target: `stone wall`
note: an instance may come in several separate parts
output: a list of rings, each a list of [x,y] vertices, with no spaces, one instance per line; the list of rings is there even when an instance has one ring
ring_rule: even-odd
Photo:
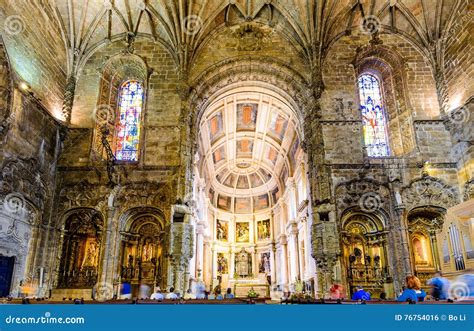
[[[44,266],[44,259],[47,254],[47,240],[48,232],[45,230],[50,220],[56,175],[56,163],[60,152],[61,132],[61,126],[29,91],[18,87],[20,82],[10,68],[9,58],[2,48],[4,44],[0,43],[0,61],[2,65],[2,72],[0,76],[0,90],[3,97],[0,106],[0,202],[0,254],[15,257],[15,268],[11,290],[17,296],[20,292],[20,281],[27,285],[38,284],[39,268]]]

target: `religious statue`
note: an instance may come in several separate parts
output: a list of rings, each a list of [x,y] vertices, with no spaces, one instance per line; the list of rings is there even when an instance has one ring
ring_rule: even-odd
[[[219,274],[227,274],[228,272],[228,265],[227,260],[224,255],[223,253],[218,253],[217,256],[217,270]]]
[[[236,274],[240,277],[246,277],[250,276],[251,272],[251,260],[249,256],[249,255],[243,247],[240,252],[236,254],[235,261],[235,268]]]
[[[81,268],[88,267],[96,267],[97,264],[98,252],[99,254],[97,244],[95,241],[91,241],[88,246],[87,250],[82,263]]]
[[[415,238],[413,241],[414,252],[415,258],[415,263],[418,264],[426,264],[428,263],[424,249],[422,241],[418,238]]]
[[[217,234],[217,240],[226,241],[228,240],[228,226],[227,222],[223,222],[219,220],[217,220],[216,230]]]
[[[249,240],[249,223],[247,222],[237,222],[236,225],[236,242],[248,242]]]
[[[269,220],[265,220],[263,221],[259,221],[257,225],[257,230],[258,240],[262,240],[269,239],[270,237],[270,222]]]
[[[153,248],[152,243],[148,242],[143,246],[143,253],[142,258],[143,262],[145,262],[150,261],[153,256]]]
[[[261,254],[261,258],[259,268],[259,272],[262,273],[269,274],[270,272],[270,253],[268,252]]]
[[[133,261],[134,259],[132,255],[128,255],[128,261],[127,266],[128,268],[132,268],[133,266]]]

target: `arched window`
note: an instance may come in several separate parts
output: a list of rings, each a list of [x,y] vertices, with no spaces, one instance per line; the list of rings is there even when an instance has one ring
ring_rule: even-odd
[[[383,109],[383,103],[381,89],[379,80],[374,75],[368,74],[363,74],[359,76],[358,83],[360,104],[363,122],[364,143],[369,157],[383,157],[389,155],[389,147],[386,121]]]
[[[119,108],[119,115],[115,131],[115,150],[115,158],[120,161],[138,161],[138,157],[140,144],[140,129],[143,100],[144,93],[142,84],[138,81],[134,80],[130,80],[123,83],[119,92],[119,100],[118,104]]]

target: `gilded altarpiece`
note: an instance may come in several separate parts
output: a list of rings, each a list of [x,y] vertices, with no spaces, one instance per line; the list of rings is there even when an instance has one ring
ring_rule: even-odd
[[[360,286],[374,294],[380,293],[384,291],[384,284],[391,282],[387,257],[387,235],[382,226],[381,222],[363,214],[356,214],[349,217],[344,224],[342,231],[344,262],[351,293],[356,286]]]
[[[122,233],[122,245],[121,270],[120,274],[122,282],[128,282],[132,284],[147,284],[151,286],[160,285],[162,280],[163,250],[162,252],[163,242],[163,231],[160,225],[153,216],[142,216],[133,221],[129,231]]]
[[[63,244],[58,281],[58,288],[91,288],[97,283],[100,257],[101,237],[103,226],[103,220],[98,212],[89,210],[81,210],[72,214],[66,219]]]
[[[443,216],[432,214],[423,214],[415,213],[408,216],[408,228],[409,232],[412,257],[412,261],[415,273],[422,281],[423,285],[428,280],[433,277],[435,272],[440,270],[439,262],[440,260],[437,248],[437,233],[441,230],[443,222],[442,223]]]

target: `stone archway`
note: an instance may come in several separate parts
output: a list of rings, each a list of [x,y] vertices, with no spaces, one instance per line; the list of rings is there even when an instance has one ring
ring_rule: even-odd
[[[85,208],[81,208],[68,213],[65,219],[58,276],[57,285],[57,289],[92,289],[99,279],[103,228],[104,224],[101,214],[96,210]]]
[[[377,297],[383,292],[393,292],[392,284],[392,279],[389,266],[388,237],[386,228],[384,223],[378,215],[355,212],[349,212],[343,219],[341,231],[343,263],[347,277],[348,287],[349,293],[352,293],[357,286],[361,286],[366,290]]]
[[[159,286],[163,288],[166,286],[166,256],[165,237],[164,220],[161,212],[152,208],[137,208],[126,213],[128,216],[124,230],[120,232],[121,236],[121,240],[119,260],[119,272],[121,283],[130,283],[132,287],[132,294],[137,295],[139,291],[139,286],[146,286],[152,290],[155,286]]]
[[[414,209],[409,212],[407,217],[408,223],[408,229],[412,263],[412,267],[415,275],[425,284],[427,280],[431,279],[435,273],[441,271],[440,256],[438,249],[438,236],[442,229],[445,216],[445,209],[426,206]]]
[[[306,169],[307,159],[302,147],[304,137],[302,108],[293,100],[298,93],[296,78],[290,81],[281,78],[289,72],[283,69],[272,77],[268,75],[275,66],[263,69],[255,63],[243,61],[242,68],[232,68],[230,62],[223,65],[230,71],[223,73],[207,72],[209,80],[205,83],[198,82],[197,92],[207,93],[194,113],[195,127],[194,134],[198,142],[193,172],[204,198],[195,200],[208,201],[205,219],[199,221],[205,223],[209,235],[202,240],[198,237],[197,255],[201,260],[195,262],[195,274],[202,274],[204,282],[213,289],[218,286],[234,288],[238,296],[249,281],[262,287],[262,295],[268,295],[270,287],[282,290],[296,287],[298,282],[305,282],[307,289],[314,289],[316,269],[310,255],[309,228],[312,218],[308,216],[310,192]],[[255,71],[248,75],[244,69],[252,69],[255,65]],[[241,256],[247,257],[244,262],[240,261]]]

